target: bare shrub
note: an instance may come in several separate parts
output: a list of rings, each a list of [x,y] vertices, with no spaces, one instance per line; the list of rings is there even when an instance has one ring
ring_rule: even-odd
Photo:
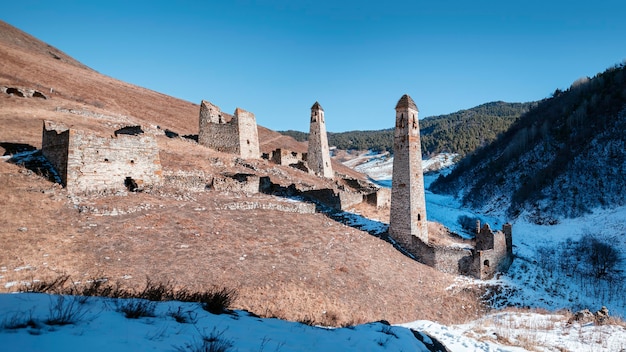
[[[228,309],[236,299],[238,295],[235,289],[223,287],[224,288],[213,288],[208,291],[201,294],[199,302],[201,303],[201,307],[205,310],[213,314],[221,314],[228,311]]]
[[[230,350],[234,345],[233,341],[223,337],[225,330],[221,331],[217,331],[215,326],[212,331],[209,335],[202,333],[200,335],[201,339],[199,341],[194,338],[193,342],[188,342],[180,347],[176,347],[176,351],[183,352],[226,352]]]
[[[144,317],[155,317],[156,302],[139,299],[128,299],[126,300],[120,300],[116,301],[117,311],[123,313],[127,319],[138,319]]]
[[[175,322],[189,324],[187,323],[195,324],[197,321],[197,313],[192,310],[183,310],[183,306],[179,306],[177,310],[175,311],[169,310],[167,314],[169,316],[175,319]]]
[[[39,328],[39,323],[34,319],[32,315],[32,311],[27,312],[29,313],[19,312],[14,314],[10,316],[5,317],[5,319],[0,324],[0,328],[10,330],[14,330],[21,329],[29,327],[34,328]]]
[[[75,324],[83,320],[88,311],[78,301],[74,296],[67,296],[61,295],[56,297],[56,302],[52,303],[49,308],[49,317],[43,322],[48,325],[64,325]]]
[[[65,290],[65,285],[70,278],[70,275],[60,275],[53,279],[52,281],[42,280],[37,281],[33,280],[30,282],[22,285],[19,291],[21,292],[42,293],[50,293],[63,294]]]

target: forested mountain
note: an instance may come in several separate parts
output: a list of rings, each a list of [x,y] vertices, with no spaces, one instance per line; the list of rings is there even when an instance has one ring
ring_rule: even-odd
[[[431,187],[433,191],[457,194],[467,205],[487,211],[506,211],[509,216],[516,217],[524,210],[528,211],[532,220],[538,223],[553,222],[560,216],[575,217],[597,207],[612,207],[626,204],[626,134],[626,69],[624,64],[619,64],[592,78],[579,79],[566,91],[556,90],[552,97],[541,102],[533,109],[524,115],[494,142],[462,160],[453,172],[437,180]]]
[[[425,156],[443,152],[456,153],[463,155],[470,153],[477,148],[485,145],[496,139],[497,135],[507,130],[514,121],[538,103],[519,103],[491,102],[469,109],[456,112],[452,114],[428,117],[420,121],[422,152]],[[381,130],[371,131],[354,131],[339,133],[328,133],[329,144],[340,149],[349,149],[387,151],[393,151],[393,128]],[[308,137],[307,133],[292,130],[279,132],[293,137],[300,141],[306,141]],[[393,124],[392,119],[389,124]]]

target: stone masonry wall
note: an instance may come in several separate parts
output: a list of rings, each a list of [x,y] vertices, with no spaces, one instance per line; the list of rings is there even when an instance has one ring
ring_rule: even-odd
[[[58,125],[54,125],[54,129],[46,130],[46,126],[53,128],[52,123],[44,123],[44,133],[43,152],[55,166],[59,165],[58,170],[61,174],[65,165],[65,174],[62,178],[65,186],[70,192],[119,191],[126,189],[125,181],[129,176],[140,186],[159,185],[162,181],[162,171],[156,138],[152,135],[143,133],[138,135],[119,134],[119,136],[101,137],[93,133],[68,129],[60,133],[64,129]],[[67,154],[65,161],[61,151],[64,146],[67,137]]]
[[[260,179],[259,175],[238,173],[236,174],[226,174],[214,176],[212,186],[214,190],[225,192],[240,192],[248,194],[255,194],[260,192]]]
[[[378,208],[384,208],[390,206],[391,198],[391,191],[387,188],[379,188],[374,192],[367,195],[366,198],[367,203],[375,206]]]
[[[207,101],[202,100],[200,108],[198,143],[205,146],[222,152],[235,154],[239,155],[239,133],[237,124],[235,120],[226,121],[219,107]]]
[[[239,144],[240,156],[245,159],[256,159],[260,158],[260,151],[257,125],[254,114],[237,107],[235,114],[235,118],[238,128]]]
[[[481,279],[491,278],[497,272],[503,272],[507,270],[511,263],[513,257],[508,254],[509,250],[507,246],[505,234],[500,231],[493,234],[493,241],[494,245],[493,249],[478,251],[478,255],[476,257],[476,265],[479,269],[478,276]]]
[[[306,160],[306,153],[301,153],[295,152],[288,150],[279,148],[273,151],[271,155],[271,161],[279,165],[288,166],[294,164],[298,164],[298,163]]]
[[[341,210],[345,210],[351,207],[361,203],[363,202],[364,197],[362,193],[345,191],[339,191],[340,208]]]
[[[49,121],[43,121],[42,144],[42,154],[49,160],[61,177],[62,185],[67,188],[67,170],[69,143],[70,131],[65,126],[59,125]]]
[[[203,100],[200,105],[198,142],[202,145],[222,152],[234,154],[246,159],[258,159],[260,155],[257,124],[253,113],[237,108],[233,117],[229,121],[222,112],[219,107],[207,101]]]

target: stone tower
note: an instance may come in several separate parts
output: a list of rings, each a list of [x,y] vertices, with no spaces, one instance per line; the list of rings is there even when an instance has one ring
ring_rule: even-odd
[[[308,148],[307,161],[309,169],[317,175],[332,179],[334,175],[332,168],[326,130],[324,116],[324,111],[319,103],[315,102],[311,109],[310,132],[308,142]]]
[[[239,153],[242,158],[247,159],[258,159],[260,156],[260,149],[258,135],[258,130],[255,115],[252,113],[240,108],[236,108],[234,116],[236,120],[238,129],[239,141]]]
[[[238,155],[243,158],[250,159],[258,159],[260,155],[257,126],[254,114],[240,108],[236,108],[234,116],[225,116],[221,111],[219,107],[207,101],[203,100],[200,107],[198,144],[200,144],[219,151]]]
[[[389,232],[390,236],[401,243],[410,251],[414,246],[414,236],[428,245],[428,233],[422,164],[419,123],[418,118],[418,109],[411,97],[405,94],[401,97],[396,106],[396,122],[394,136],[394,154]]]

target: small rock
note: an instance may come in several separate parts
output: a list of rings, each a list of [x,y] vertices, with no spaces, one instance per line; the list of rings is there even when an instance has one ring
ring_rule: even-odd
[[[608,321],[609,317],[609,311],[604,305],[600,310],[594,313],[594,317],[597,324],[601,325],[606,323]]]
[[[18,228],[18,231],[23,232],[29,231],[28,230],[28,228],[26,227],[22,227]]]

